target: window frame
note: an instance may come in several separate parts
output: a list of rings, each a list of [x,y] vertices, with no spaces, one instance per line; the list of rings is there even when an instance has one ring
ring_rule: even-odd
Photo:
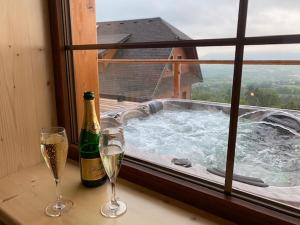
[[[161,166],[128,156],[125,157],[123,167],[119,175],[128,180],[170,196],[223,217],[239,223],[248,224],[296,224],[299,220],[299,213],[292,208],[281,204],[277,204],[270,200],[257,197],[238,190],[232,190],[232,183],[236,140],[239,106],[244,50],[244,46],[251,45],[284,44],[300,44],[300,34],[245,37],[245,33],[248,7],[248,0],[239,0],[239,8],[237,30],[237,36],[233,38],[203,39],[191,40],[133,43],[103,44],[86,44],[76,45],[72,44],[70,9],[69,0],[54,0],[48,2],[49,9],[51,36],[53,63],[55,82],[55,90],[58,124],[65,127],[70,140],[69,158],[78,160],[78,135],[77,116],[75,98],[74,72],[73,55],[75,51],[106,49],[155,48],[182,47],[232,46],[236,48],[235,54],[230,119],[227,155],[225,182],[225,186],[217,184],[213,182],[190,176],[184,176],[180,173]]]

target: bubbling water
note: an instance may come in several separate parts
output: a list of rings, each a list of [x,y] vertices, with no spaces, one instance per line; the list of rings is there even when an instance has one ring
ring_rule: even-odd
[[[140,151],[146,158],[151,159],[151,156],[167,155],[178,158],[187,158],[191,161],[193,165],[201,165],[207,168],[214,167],[225,170],[229,120],[229,116],[221,111],[217,112],[188,110],[165,110],[145,118],[129,120],[125,127],[125,137],[128,144],[135,147],[126,151],[130,154],[135,154],[135,151]],[[295,133],[291,133],[290,129],[263,121],[256,122],[240,117],[238,129],[235,162],[234,173],[240,175],[260,178],[266,183],[273,186],[295,186],[300,185],[300,137]]]

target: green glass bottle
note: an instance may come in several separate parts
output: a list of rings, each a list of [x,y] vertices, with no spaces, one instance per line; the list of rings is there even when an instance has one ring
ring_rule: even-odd
[[[84,116],[82,128],[80,134],[80,141],[79,145],[80,151],[80,165],[81,181],[84,186],[89,187],[96,187],[101,185],[106,182],[107,178],[105,171],[103,167],[99,152],[99,142],[101,138],[101,132],[100,125],[97,118],[95,107],[94,99],[95,97],[93,92],[88,91],[84,93]]]

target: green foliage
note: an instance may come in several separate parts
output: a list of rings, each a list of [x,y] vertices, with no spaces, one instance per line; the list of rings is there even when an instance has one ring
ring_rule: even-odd
[[[230,103],[231,97],[231,87],[228,85],[220,85],[222,86],[214,87],[214,88],[203,86],[198,86],[200,87],[193,88],[192,95],[192,99],[197,100],[201,100],[215,102],[221,102]]]
[[[282,103],[282,108],[291,109],[300,110],[300,96],[295,96],[297,97],[291,97],[286,103]]]
[[[252,105],[256,106],[280,108],[300,110],[300,66],[296,65],[295,66],[263,65],[244,65],[243,68],[241,93],[240,94],[240,105]],[[192,94],[192,99],[226,103],[231,103],[231,89],[233,73],[233,66],[225,65],[201,65],[201,69],[204,82],[193,85]]]
[[[246,87],[246,92],[245,90],[244,96],[241,97],[245,99],[245,103],[248,105],[260,106],[271,107],[278,107],[280,104],[280,98],[276,91],[272,90],[274,89],[266,88],[262,88],[256,87],[252,85],[250,85]]]
[[[240,101],[240,105],[249,105],[256,106],[269,107],[291,109],[300,110],[300,95],[296,95],[293,93],[298,93],[298,87],[294,88],[289,87],[285,86],[277,88],[273,88],[268,84],[259,84],[251,83],[242,88],[241,92]],[[211,101],[214,102],[230,103],[231,99],[231,88],[229,84],[201,85],[201,84],[193,88],[192,95],[192,99],[197,100]]]

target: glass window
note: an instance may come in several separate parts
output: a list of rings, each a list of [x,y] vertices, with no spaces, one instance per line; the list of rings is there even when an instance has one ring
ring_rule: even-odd
[[[204,101],[225,103],[230,104],[231,100],[232,82],[234,64],[201,64],[201,69],[203,80],[203,82],[197,83],[193,85],[192,98],[194,100],[200,100]],[[198,47],[197,52],[200,60],[234,60],[234,55],[235,47]]]
[[[233,187],[262,197],[281,202],[300,209],[300,144],[300,91],[299,87],[300,81],[300,65],[284,65],[244,65],[241,95],[240,100],[240,115],[239,119],[234,172],[237,180],[241,178],[240,182],[234,181]],[[288,49],[298,49],[300,45],[279,45],[275,46],[245,46],[245,56],[253,58],[264,58],[272,55],[277,59],[284,60],[294,58],[293,54],[288,55]]]
[[[173,58],[198,60],[198,52],[205,51],[208,55],[212,49],[206,48],[166,48],[162,49],[122,49],[116,50],[108,49],[99,51],[101,55],[106,55],[103,59],[113,59],[113,62],[98,63],[102,67],[100,75],[101,116],[116,117],[125,125],[125,135],[128,149],[126,154],[188,174],[215,182],[223,184],[225,171],[228,132],[231,89],[233,69],[233,65],[211,65],[180,63],[173,64],[173,69],[177,66],[177,70],[180,74],[178,80],[179,84],[178,96],[176,96],[176,81],[174,81],[174,70],[167,70],[167,63],[150,64],[146,59],[169,60]],[[231,55],[234,47],[228,48],[219,48],[219,52],[225,51]],[[143,62],[135,62],[138,60],[146,60]],[[121,97],[123,102],[118,101]]]
[[[164,0],[160,1],[136,0],[128,1],[122,0],[108,1],[96,0],[96,15],[98,35],[98,43],[135,42],[164,41],[171,41],[195,39],[206,38],[235,37],[236,32],[238,9],[238,0],[213,0],[209,1],[203,0],[196,1],[192,0],[185,1],[175,0]]]
[[[250,0],[248,8],[248,14],[246,30],[246,36],[258,36],[277,35],[296,34],[300,33],[299,26],[300,28],[300,1],[296,0],[284,0],[286,1],[278,0]]]
[[[98,71],[99,75],[102,127],[124,124],[128,149],[126,154],[168,168],[216,183],[224,184],[233,77],[235,53],[235,46],[225,47],[182,47],[147,48],[146,43],[144,49],[98,49]],[[233,188],[240,190],[285,204],[299,209],[299,145],[298,124],[300,96],[298,74],[300,74],[299,65],[285,65],[281,60],[299,60],[300,44],[296,45],[279,45],[245,46],[244,60],[276,60],[280,64],[256,65],[244,64],[240,101],[240,113],[237,137]],[[78,32],[73,37],[74,44],[90,44],[92,41],[82,42],[81,36],[97,38],[96,42],[100,44],[111,44],[128,43],[169,41],[174,43],[179,40],[219,38],[236,37],[239,0],[181,1],[177,0],[148,1],[144,0],[134,1],[119,0],[115,1],[105,1],[97,0],[96,10],[89,15],[91,20],[97,19],[96,26],[91,28],[92,32]],[[299,33],[298,1],[286,1],[250,0],[246,33],[249,36]],[[159,60],[174,60],[207,60],[207,63],[171,63]],[[221,60],[223,64],[213,64],[211,60]],[[82,61],[89,51],[82,50]],[[74,22],[82,26],[79,16]]]

